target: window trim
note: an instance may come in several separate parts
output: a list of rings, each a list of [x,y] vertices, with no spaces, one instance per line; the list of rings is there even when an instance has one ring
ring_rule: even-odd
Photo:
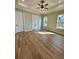
[[[59,29],[63,30],[65,28],[57,27],[57,23],[56,23],[56,28]],[[59,15],[63,15],[64,16],[64,14],[59,14],[59,15],[58,14],[56,19],[58,20],[58,17]],[[57,21],[56,21],[57,22]]]

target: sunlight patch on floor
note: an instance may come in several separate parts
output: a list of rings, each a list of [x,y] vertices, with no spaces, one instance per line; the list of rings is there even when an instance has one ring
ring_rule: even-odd
[[[36,33],[43,34],[53,34],[55,33],[49,32],[38,32]]]

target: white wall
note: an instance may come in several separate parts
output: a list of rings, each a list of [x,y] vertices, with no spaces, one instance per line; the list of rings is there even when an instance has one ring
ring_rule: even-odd
[[[15,23],[16,27],[15,25],[16,29],[15,28],[16,32],[27,31],[29,31],[41,29],[41,16],[39,15],[34,14],[27,12],[19,10],[15,10],[15,20],[16,22]]]
[[[23,12],[24,24],[24,31],[31,31],[32,29],[32,14],[31,13]]]
[[[49,30],[60,34],[64,35],[64,29],[60,29],[56,28],[57,24],[57,16],[61,14],[64,14],[64,10],[62,10],[60,11],[54,12],[50,14],[44,15],[45,16],[49,17],[48,18],[48,23],[47,27],[44,27],[43,25],[43,29]]]

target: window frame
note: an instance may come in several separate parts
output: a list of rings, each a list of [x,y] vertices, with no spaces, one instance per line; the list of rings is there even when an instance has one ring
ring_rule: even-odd
[[[64,29],[64,27],[63,28],[62,27],[58,27],[58,20],[58,16],[62,15],[63,15],[64,18],[64,14],[59,14],[59,15],[58,14],[56,19],[57,19],[56,23],[57,21],[56,26],[57,30],[58,29]],[[63,27],[65,25],[63,23]],[[64,22],[64,20],[62,21]]]

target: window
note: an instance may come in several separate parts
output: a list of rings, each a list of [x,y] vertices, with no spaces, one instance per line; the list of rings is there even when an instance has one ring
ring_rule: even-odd
[[[43,26],[47,26],[48,19],[46,15],[43,19]]]
[[[57,24],[56,28],[63,29],[64,29],[64,14],[61,14],[57,16]]]

